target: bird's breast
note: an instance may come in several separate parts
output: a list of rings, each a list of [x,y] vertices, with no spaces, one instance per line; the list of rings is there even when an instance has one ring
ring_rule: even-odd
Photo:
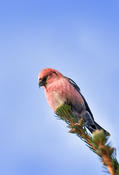
[[[68,102],[71,105],[77,110],[75,111],[82,111],[82,108],[84,108],[84,102],[79,92],[77,92],[73,86],[65,79],[62,79],[56,82],[54,82],[46,87],[45,90],[46,97],[49,104],[53,111],[55,112],[57,108],[58,107],[63,104]]]
[[[47,100],[52,110],[55,112],[57,108],[58,107],[63,104],[65,103],[66,99],[64,94],[62,90],[60,88],[60,91],[54,90],[50,90],[49,92],[45,91]]]

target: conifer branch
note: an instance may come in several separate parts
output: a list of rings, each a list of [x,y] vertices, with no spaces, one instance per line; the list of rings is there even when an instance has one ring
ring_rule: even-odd
[[[69,132],[72,133],[77,134],[86,144],[89,148],[99,156],[104,166],[107,167],[108,171],[111,175],[119,175],[119,164],[116,158],[116,153],[115,155],[116,150],[112,147],[110,145],[108,142],[109,137],[109,133],[105,134],[103,130],[97,130],[91,135],[88,133],[84,125],[83,124],[83,119],[81,118],[79,123],[76,118],[76,117],[73,116],[71,111],[71,107],[68,105],[64,104],[57,108],[57,109],[56,113],[59,118],[63,120],[67,123],[70,130]]]

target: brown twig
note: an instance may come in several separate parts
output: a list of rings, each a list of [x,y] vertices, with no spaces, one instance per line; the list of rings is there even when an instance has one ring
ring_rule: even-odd
[[[66,105],[63,105],[58,108],[56,114],[61,117],[60,118],[68,123],[68,127],[70,128],[70,133],[74,133],[78,135],[90,148],[94,152],[100,157],[102,162],[104,166],[106,166],[108,170],[111,175],[119,175],[119,164],[114,154],[115,149],[110,146],[107,142],[109,137],[109,135],[107,132],[107,136],[103,130],[96,130],[92,135],[92,136],[88,133],[84,125],[83,124],[83,119],[81,118],[79,122],[78,122],[76,118],[72,115],[70,106],[65,104]]]

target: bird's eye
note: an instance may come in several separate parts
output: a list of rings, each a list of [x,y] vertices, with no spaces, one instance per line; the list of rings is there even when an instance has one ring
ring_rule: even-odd
[[[45,83],[48,77],[48,75],[46,76],[42,79],[43,83],[44,81]]]
[[[56,72],[53,72],[43,78],[42,81],[45,82],[46,82],[49,77],[54,73],[56,75],[57,75]]]
[[[54,73],[56,75],[58,74],[55,72],[51,72]]]

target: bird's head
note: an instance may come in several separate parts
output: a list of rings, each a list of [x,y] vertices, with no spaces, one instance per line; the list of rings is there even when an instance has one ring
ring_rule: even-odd
[[[46,68],[42,70],[39,74],[38,79],[39,83],[39,87],[43,86],[46,87],[47,85],[48,84],[49,84],[59,79],[62,75],[61,73],[54,69],[50,68]]]

